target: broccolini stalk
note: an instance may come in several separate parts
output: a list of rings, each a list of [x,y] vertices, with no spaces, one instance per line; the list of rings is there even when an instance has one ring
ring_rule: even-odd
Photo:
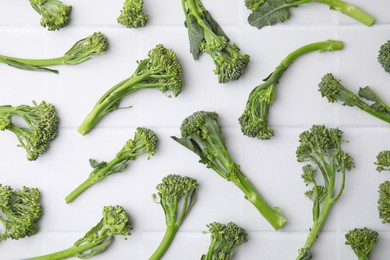
[[[384,150],[386,151],[382,151],[377,155],[376,159],[378,160],[375,163],[377,166],[376,170],[379,172],[384,171],[390,171],[390,150]]]
[[[358,258],[360,260],[368,260],[371,252],[374,247],[379,240],[379,236],[378,232],[369,229],[365,227],[363,228],[356,228],[352,230],[345,234],[346,241],[345,243],[346,245],[350,245],[355,254]]]
[[[202,52],[206,52],[213,58],[216,68],[214,71],[218,76],[219,83],[225,83],[230,81],[239,79],[246,69],[248,65],[250,57],[246,54],[239,54],[240,50],[237,45],[229,43],[229,39],[220,26],[203,6],[201,0],[182,0],[182,5],[185,16],[185,24],[188,30],[190,49],[194,59],[197,60]]]
[[[120,82],[106,92],[98,101],[92,110],[85,119],[78,130],[80,134],[85,135],[98,123],[100,119],[108,113],[119,109],[119,104],[122,98],[141,89],[156,89],[164,93],[170,90],[176,98],[181,92],[183,81],[183,76],[181,63],[175,53],[171,50],[166,49],[162,44],[158,44],[154,49],[150,50],[146,59],[139,61],[136,69],[132,76]]]
[[[346,171],[351,170],[354,166],[352,159],[348,154],[343,151],[341,146],[345,141],[342,137],[343,132],[338,129],[329,129],[324,126],[318,125],[314,125],[311,129],[300,134],[299,139],[300,144],[296,152],[297,162],[309,162],[303,168],[303,173],[301,176],[305,182],[306,186],[311,185],[313,189],[306,191],[305,196],[313,202],[313,207],[312,211],[313,217],[313,224],[304,246],[299,251],[297,260],[311,259],[312,255],[310,251],[319,235],[321,230],[332,207],[338,200],[341,196],[343,192],[345,184]],[[318,172],[321,178],[318,178]]]
[[[226,260],[233,259],[233,248],[237,247],[248,240],[248,236],[245,230],[234,223],[230,222],[227,224],[222,224],[217,222],[213,222],[208,225],[209,231],[204,233],[211,233],[211,242],[207,253],[202,256],[201,260]]]
[[[58,65],[76,65],[84,62],[92,58],[92,56],[104,54],[108,48],[108,41],[106,36],[99,32],[96,32],[92,35],[78,41],[66,52],[64,56],[59,57],[55,58],[43,59],[28,59],[18,58],[0,55],[0,63],[4,63],[8,65],[19,69],[37,71],[45,71],[49,72],[58,73],[58,71],[53,69],[46,68],[46,67]]]
[[[374,17],[355,6],[339,0],[251,0],[247,0],[247,7],[253,10],[252,14],[248,18],[248,22],[253,26],[260,29],[266,26],[273,25],[277,23],[282,23],[290,18],[290,9],[309,3],[315,2],[324,4],[329,6],[331,10],[335,10],[340,12],[364,24],[365,25],[370,26],[375,22],[375,17]]]
[[[0,131],[9,130],[15,134],[19,142],[19,146],[25,149],[27,153],[27,159],[31,161],[35,160],[48,149],[49,144],[57,137],[59,120],[55,107],[51,104],[48,104],[43,101],[39,104],[33,102],[33,106],[22,105],[14,107],[10,106],[11,105],[0,106]],[[15,116],[21,117],[28,127],[21,127],[13,123],[11,118]]]
[[[54,253],[42,256],[26,259],[27,260],[58,260],[76,257],[83,259],[87,259],[104,252],[109,247],[115,236],[122,236],[124,239],[131,234],[132,226],[131,219],[122,206],[105,206],[103,209],[103,217],[99,223],[86,233],[84,237],[76,241],[73,246],[67,249]]]
[[[274,130],[269,125],[269,111],[276,98],[276,86],[279,82],[285,70],[299,57],[307,53],[315,51],[324,52],[329,52],[342,49],[344,44],[340,41],[328,40],[326,41],[313,43],[301,47],[289,54],[268,77],[263,80],[265,81],[253,89],[248,98],[245,109],[243,113],[238,120],[241,126],[241,130],[244,135],[251,137],[255,137],[259,139],[266,140],[270,139],[274,134]]]
[[[157,260],[161,259],[168,249],[181,225],[195,203],[195,197],[198,185],[198,183],[196,179],[190,177],[171,174],[162,179],[162,183],[158,184],[156,188],[158,192],[159,202],[163,209],[165,214],[166,226],[166,232],[160,244],[149,260]],[[153,194],[153,198],[156,200],[157,195]]]
[[[96,160],[90,159],[90,164],[93,169],[88,178],[82,183],[66,197],[66,203],[70,203],[75,199],[83,192],[96,183],[101,181],[113,174],[125,171],[127,162],[131,160],[135,160],[139,156],[143,154],[149,154],[149,158],[155,154],[157,145],[157,138],[155,134],[149,129],[141,127],[138,127],[134,135],[134,139],[129,139],[121,150],[116,154],[115,158],[108,162],[97,162]]]
[[[17,240],[27,236],[30,237],[38,232],[38,223],[40,219],[42,210],[40,202],[40,191],[36,188],[32,188],[24,187],[20,190],[15,190],[8,186],[0,184],[0,222],[3,227],[1,232],[0,230],[0,241],[4,241],[8,239],[13,239]]]
[[[378,204],[379,216],[382,221],[383,224],[388,223],[390,223],[390,181],[385,181],[384,183],[380,184],[379,189],[379,195]]]
[[[143,0],[126,0],[120,15],[117,19],[118,23],[119,23],[129,28],[133,28],[144,27],[148,21],[149,17],[148,15],[143,12],[143,8],[144,2]]]
[[[268,204],[245,175],[240,169],[239,165],[232,160],[225,144],[225,139],[221,128],[218,122],[218,114],[214,112],[197,111],[183,121],[181,127],[181,132],[182,138],[170,137],[180,144],[197,154],[200,158],[199,162],[205,164],[207,168],[211,168],[223,178],[234,183],[245,195],[245,198],[254,205],[261,214],[272,226],[276,230],[278,230],[285,224],[286,220],[283,215],[277,207],[273,208]]]
[[[351,91],[342,85],[340,81],[335,78],[331,73],[327,73],[329,74],[324,75],[319,85],[319,90],[322,96],[327,98],[328,102],[333,103],[337,101],[342,101],[344,106],[355,106],[364,111],[390,124],[390,106],[385,103],[371,88],[367,86],[359,89],[358,96]],[[372,102],[371,106],[362,100],[365,99]]]
[[[68,25],[70,21],[70,17],[72,9],[71,5],[65,5],[61,2],[57,0],[29,0],[31,5],[37,13],[38,12],[42,17],[40,22],[43,27],[47,27],[49,31],[58,30]]]
[[[383,68],[386,72],[390,73],[390,40],[381,45],[381,46],[379,50],[378,56],[377,58],[379,63]]]

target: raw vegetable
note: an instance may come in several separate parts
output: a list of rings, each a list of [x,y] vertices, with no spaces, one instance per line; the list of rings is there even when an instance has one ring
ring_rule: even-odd
[[[123,25],[129,28],[133,28],[144,27],[148,21],[149,20],[149,16],[148,15],[144,13],[143,9],[144,1],[142,0],[126,0],[122,9],[120,15],[117,19],[118,23]]]
[[[363,228],[356,228],[352,230],[345,234],[346,241],[345,244],[350,246],[359,260],[367,260],[371,257],[369,257],[372,250],[379,240],[379,233],[373,230],[372,230],[365,227]]]
[[[72,9],[72,6],[63,4],[61,1],[55,0],[29,0],[31,5],[35,11],[41,15],[41,22],[40,22],[43,27],[47,27],[49,31],[58,30],[68,25],[70,21],[70,17]]]

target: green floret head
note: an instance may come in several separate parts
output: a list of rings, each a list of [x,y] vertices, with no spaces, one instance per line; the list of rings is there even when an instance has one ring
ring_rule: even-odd
[[[378,204],[379,216],[381,220],[382,218],[382,223],[390,223],[390,181],[387,181],[379,185],[379,195]]]
[[[335,78],[331,73],[326,73],[322,78],[320,83],[319,84],[319,90],[322,96],[327,98],[328,102],[333,103],[337,101],[339,101],[343,102],[343,105],[352,106],[354,106],[355,102],[356,102],[357,96],[343,86],[340,81]]]
[[[68,25],[70,21],[70,17],[72,9],[72,6],[65,5],[61,2],[57,0],[30,0],[31,4],[36,11],[41,14],[41,22],[40,22],[43,27],[47,27],[49,31],[58,30]]]
[[[241,128],[242,133],[247,136],[251,137],[255,137],[263,140],[267,140],[274,136],[274,132],[272,128],[268,125],[268,114],[269,108],[273,103],[276,97],[275,87],[274,84],[262,84],[253,90],[250,95],[244,111],[242,115],[240,116],[239,121]]]
[[[5,115],[0,115],[0,131],[3,131],[10,127],[10,126],[12,123],[12,116],[11,114],[7,114]]]
[[[243,243],[248,241],[248,236],[245,230],[234,223],[230,222],[227,224],[223,224],[216,222],[214,222],[207,225],[209,231],[208,231],[211,235],[211,246],[210,244],[208,255],[210,254],[214,257],[211,259],[232,259],[233,255],[233,249]]]
[[[390,40],[380,46],[378,57],[378,61],[382,66],[386,72],[390,73]]]
[[[181,133],[183,137],[186,137],[199,136],[204,139],[208,136],[207,128],[205,126],[206,121],[208,120],[212,120],[218,122],[218,115],[216,112],[198,111],[199,112],[195,112],[191,115],[184,119],[181,125]]]
[[[246,54],[240,54],[238,46],[234,44],[228,46],[225,50],[212,54],[213,59],[216,66],[214,73],[218,75],[218,83],[226,83],[234,80],[238,80],[247,68],[250,60],[250,56]]]
[[[143,74],[149,72],[153,74],[146,80],[146,83],[151,84],[155,84],[160,91],[164,93],[169,90],[172,92],[175,97],[181,93],[183,84],[183,75],[182,66],[179,59],[174,51],[166,49],[162,44],[158,44],[154,49],[150,50],[148,54],[148,58],[139,62],[141,69],[138,73]]]
[[[178,199],[183,198],[194,193],[198,186],[198,183],[196,179],[190,177],[171,174],[162,179],[162,182],[156,186],[156,188],[161,199],[169,203],[173,203],[178,201]]]
[[[310,130],[304,132],[300,134],[299,139],[300,144],[297,149],[296,154],[298,162],[302,162],[309,161],[317,154],[325,154],[331,156],[335,156],[335,161],[337,168],[336,170],[340,170],[342,169],[349,170],[353,168],[354,164],[351,157],[346,153],[341,150],[341,144],[346,141],[342,137],[343,132],[337,128],[327,128],[323,125],[313,125]]]
[[[144,27],[148,21],[149,17],[148,15],[143,12],[143,8],[144,2],[143,0],[126,0],[120,15],[117,19],[118,23],[123,25],[129,28],[133,28]]]
[[[205,39],[201,42],[200,49],[202,51],[220,51],[224,50],[227,46],[228,42],[228,39],[224,36],[218,36],[216,35],[212,32],[204,31],[205,35]]]
[[[42,211],[40,203],[40,193],[38,189],[34,188],[23,187],[21,190],[14,190],[8,186],[0,185],[0,210],[2,214],[3,233],[0,234],[0,240],[15,239],[15,240],[34,235],[38,232],[38,223],[40,219]]]
[[[247,8],[254,11],[255,10],[262,5],[265,1],[263,0],[245,0],[245,4]]]
[[[387,151],[382,151],[377,155],[376,159],[377,159],[375,163],[377,166],[376,170],[379,172],[384,171],[390,171],[390,150],[385,150]]]
[[[116,205],[118,206],[105,206],[103,210],[103,228],[102,232],[107,235],[110,236],[120,235],[124,237],[129,235],[131,234],[132,226],[132,222],[129,216],[123,207]]]
[[[147,128],[142,127],[138,127],[135,134],[134,140],[145,147],[145,152],[147,153],[151,156],[155,155],[158,141],[157,137],[153,131]]]
[[[374,231],[365,227],[363,228],[356,228],[352,230],[345,234],[346,241],[345,243],[346,245],[350,245],[352,249],[358,257],[360,259],[369,259],[369,256],[372,250],[376,244],[379,240],[379,236],[378,232]]]
[[[86,61],[92,58],[93,55],[100,55],[105,53],[108,49],[109,45],[107,37],[100,32],[96,32],[92,34],[92,35],[78,41],[67,51],[65,55],[66,59],[64,62],[67,64],[78,64]]]

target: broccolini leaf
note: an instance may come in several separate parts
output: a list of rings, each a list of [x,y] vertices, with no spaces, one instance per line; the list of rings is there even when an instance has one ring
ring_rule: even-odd
[[[171,137],[171,138],[188,149],[192,151],[202,158],[203,157],[203,153],[202,150],[198,144],[191,138],[178,138],[174,136]]]
[[[273,25],[277,23],[281,23],[289,19],[290,15],[289,9],[291,6],[291,4],[286,4],[285,0],[274,0],[270,1],[266,1],[250,15],[249,14],[248,20],[249,24],[259,29],[269,25]]]
[[[372,89],[368,86],[367,86],[363,88],[360,88],[358,93],[359,97],[375,102],[370,106],[374,109],[379,112],[383,113],[390,114],[390,107],[386,105]]]
[[[188,20],[186,24],[188,28],[188,32],[190,44],[190,51],[192,54],[194,59],[198,61],[201,52],[200,47],[201,49],[201,42],[203,41],[204,37],[203,30],[201,26],[197,23],[196,19],[193,15],[189,14],[188,16]]]
[[[225,37],[227,41],[231,41],[230,40],[223,30],[221,26],[218,23],[210,14],[207,10],[204,11],[205,19],[205,20],[208,24],[212,30],[216,35]]]
[[[99,169],[105,167],[107,163],[103,161],[102,162],[98,162],[97,160],[91,158],[90,160],[89,158],[89,163],[92,168],[94,169],[98,168]]]
[[[81,259],[88,259],[101,253],[105,251],[110,245],[113,240],[113,237],[110,237],[109,239],[98,245],[92,248],[86,253],[83,252],[78,254],[77,253],[77,257]]]
[[[44,67],[31,65],[22,63],[15,60],[5,58],[1,60],[3,61],[2,62],[12,67],[13,67],[24,70],[38,71],[51,72],[57,74],[60,72],[57,70],[46,68]]]

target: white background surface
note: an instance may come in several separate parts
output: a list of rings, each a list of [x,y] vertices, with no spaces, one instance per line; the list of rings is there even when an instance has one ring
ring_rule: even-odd
[[[341,127],[350,143],[343,148],[355,159],[356,168],[348,174],[345,191],[330,213],[325,226],[313,249],[314,260],[356,259],[351,249],[344,245],[344,233],[352,228],[366,226],[380,232],[380,240],[372,255],[372,259],[389,259],[390,228],[379,221],[377,209],[378,185],[389,177],[386,173],[378,174],[373,163],[378,152],[390,148],[390,132],[387,124],[356,109],[328,103],[317,91],[318,82],[325,73],[331,72],[355,93],[359,86],[369,85],[390,103],[390,75],[385,73],[376,60],[378,47],[390,38],[390,3],[386,0],[349,0],[378,18],[376,24],[369,28],[320,4],[310,4],[292,10],[292,18],[283,24],[258,30],[245,21],[249,13],[242,0],[204,0],[204,4],[234,42],[252,58],[249,68],[240,80],[223,85],[218,84],[211,58],[205,54],[196,63],[190,54],[187,32],[183,25],[184,18],[179,0],[163,1],[146,0],[145,10],[150,16],[150,22],[145,28],[135,30],[124,28],[115,22],[124,1],[82,0],[63,0],[74,7],[70,26],[55,32],[49,32],[39,26],[39,17],[29,5],[28,1],[2,0],[0,8],[0,53],[11,56],[36,58],[61,56],[76,41],[97,31],[103,32],[110,39],[110,49],[108,53],[83,64],[72,67],[59,66],[60,74],[21,71],[4,65],[0,66],[0,104],[31,104],[31,100],[52,102],[57,107],[61,120],[60,133],[46,154],[34,162],[27,162],[24,150],[16,147],[17,139],[9,132],[0,133],[0,183],[19,188],[24,185],[41,189],[44,211],[38,235],[17,241],[8,241],[0,244],[0,260],[8,260],[36,256],[67,248],[100,220],[103,205],[124,205],[134,220],[133,234],[126,241],[118,238],[107,251],[93,259],[147,259],[159,244],[165,230],[163,210],[150,197],[163,176],[174,173],[192,176],[199,180],[198,200],[176,237],[164,258],[172,260],[197,259],[208,249],[209,236],[201,233],[211,221],[234,221],[249,232],[249,241],[236,250],[236,260],[274,260],[295,259],[298,249],[303,245],[312,222],[310,201],[304,197],[305,186],[300,177],[302,164],[296,162],[295,151],[298,144],[298,135],[313,124],[325,124],[330,127]],[[280,207],[288,221],[281,231],[275,232],[236,187],[199,163],[196,155],[172,141],[168,136],[179,135],[179,125],[184,118],[197,110],[213,110],[219,113],[229,151],[235,160],[271,205]],[[78,134],[76,129],[101,95],[110,87],[131,74],[136,66],[135,61],[144,57],[158,43],[162,43],[176,52],[182,61],[185,77],[185,86],[180,97],[169,99],[156,90],[145,90],[124,99],[121,106],[133,105],[132,109],[118,111],[105,117],[91,133],[84,137]],[[285,73],[277,89],[278,96],[270,114],[270,123],[277,133],[271,141],[262,141],[246,137],[241,134],[237,120],[243,111],[248,94],[288,53],[305,44],[330,38],[345,41],[344,51],[323,54],[311,53],[300,58]],[[126,172],[111,177],[91,188],[70,205],[65,204],[64,197],[88,176],[90,169],[87,159],[110,160],[133,133],[137,126],[149,127],[157,133],[160,140],[157,154],[149,161],[144,156],[129,164]]]

